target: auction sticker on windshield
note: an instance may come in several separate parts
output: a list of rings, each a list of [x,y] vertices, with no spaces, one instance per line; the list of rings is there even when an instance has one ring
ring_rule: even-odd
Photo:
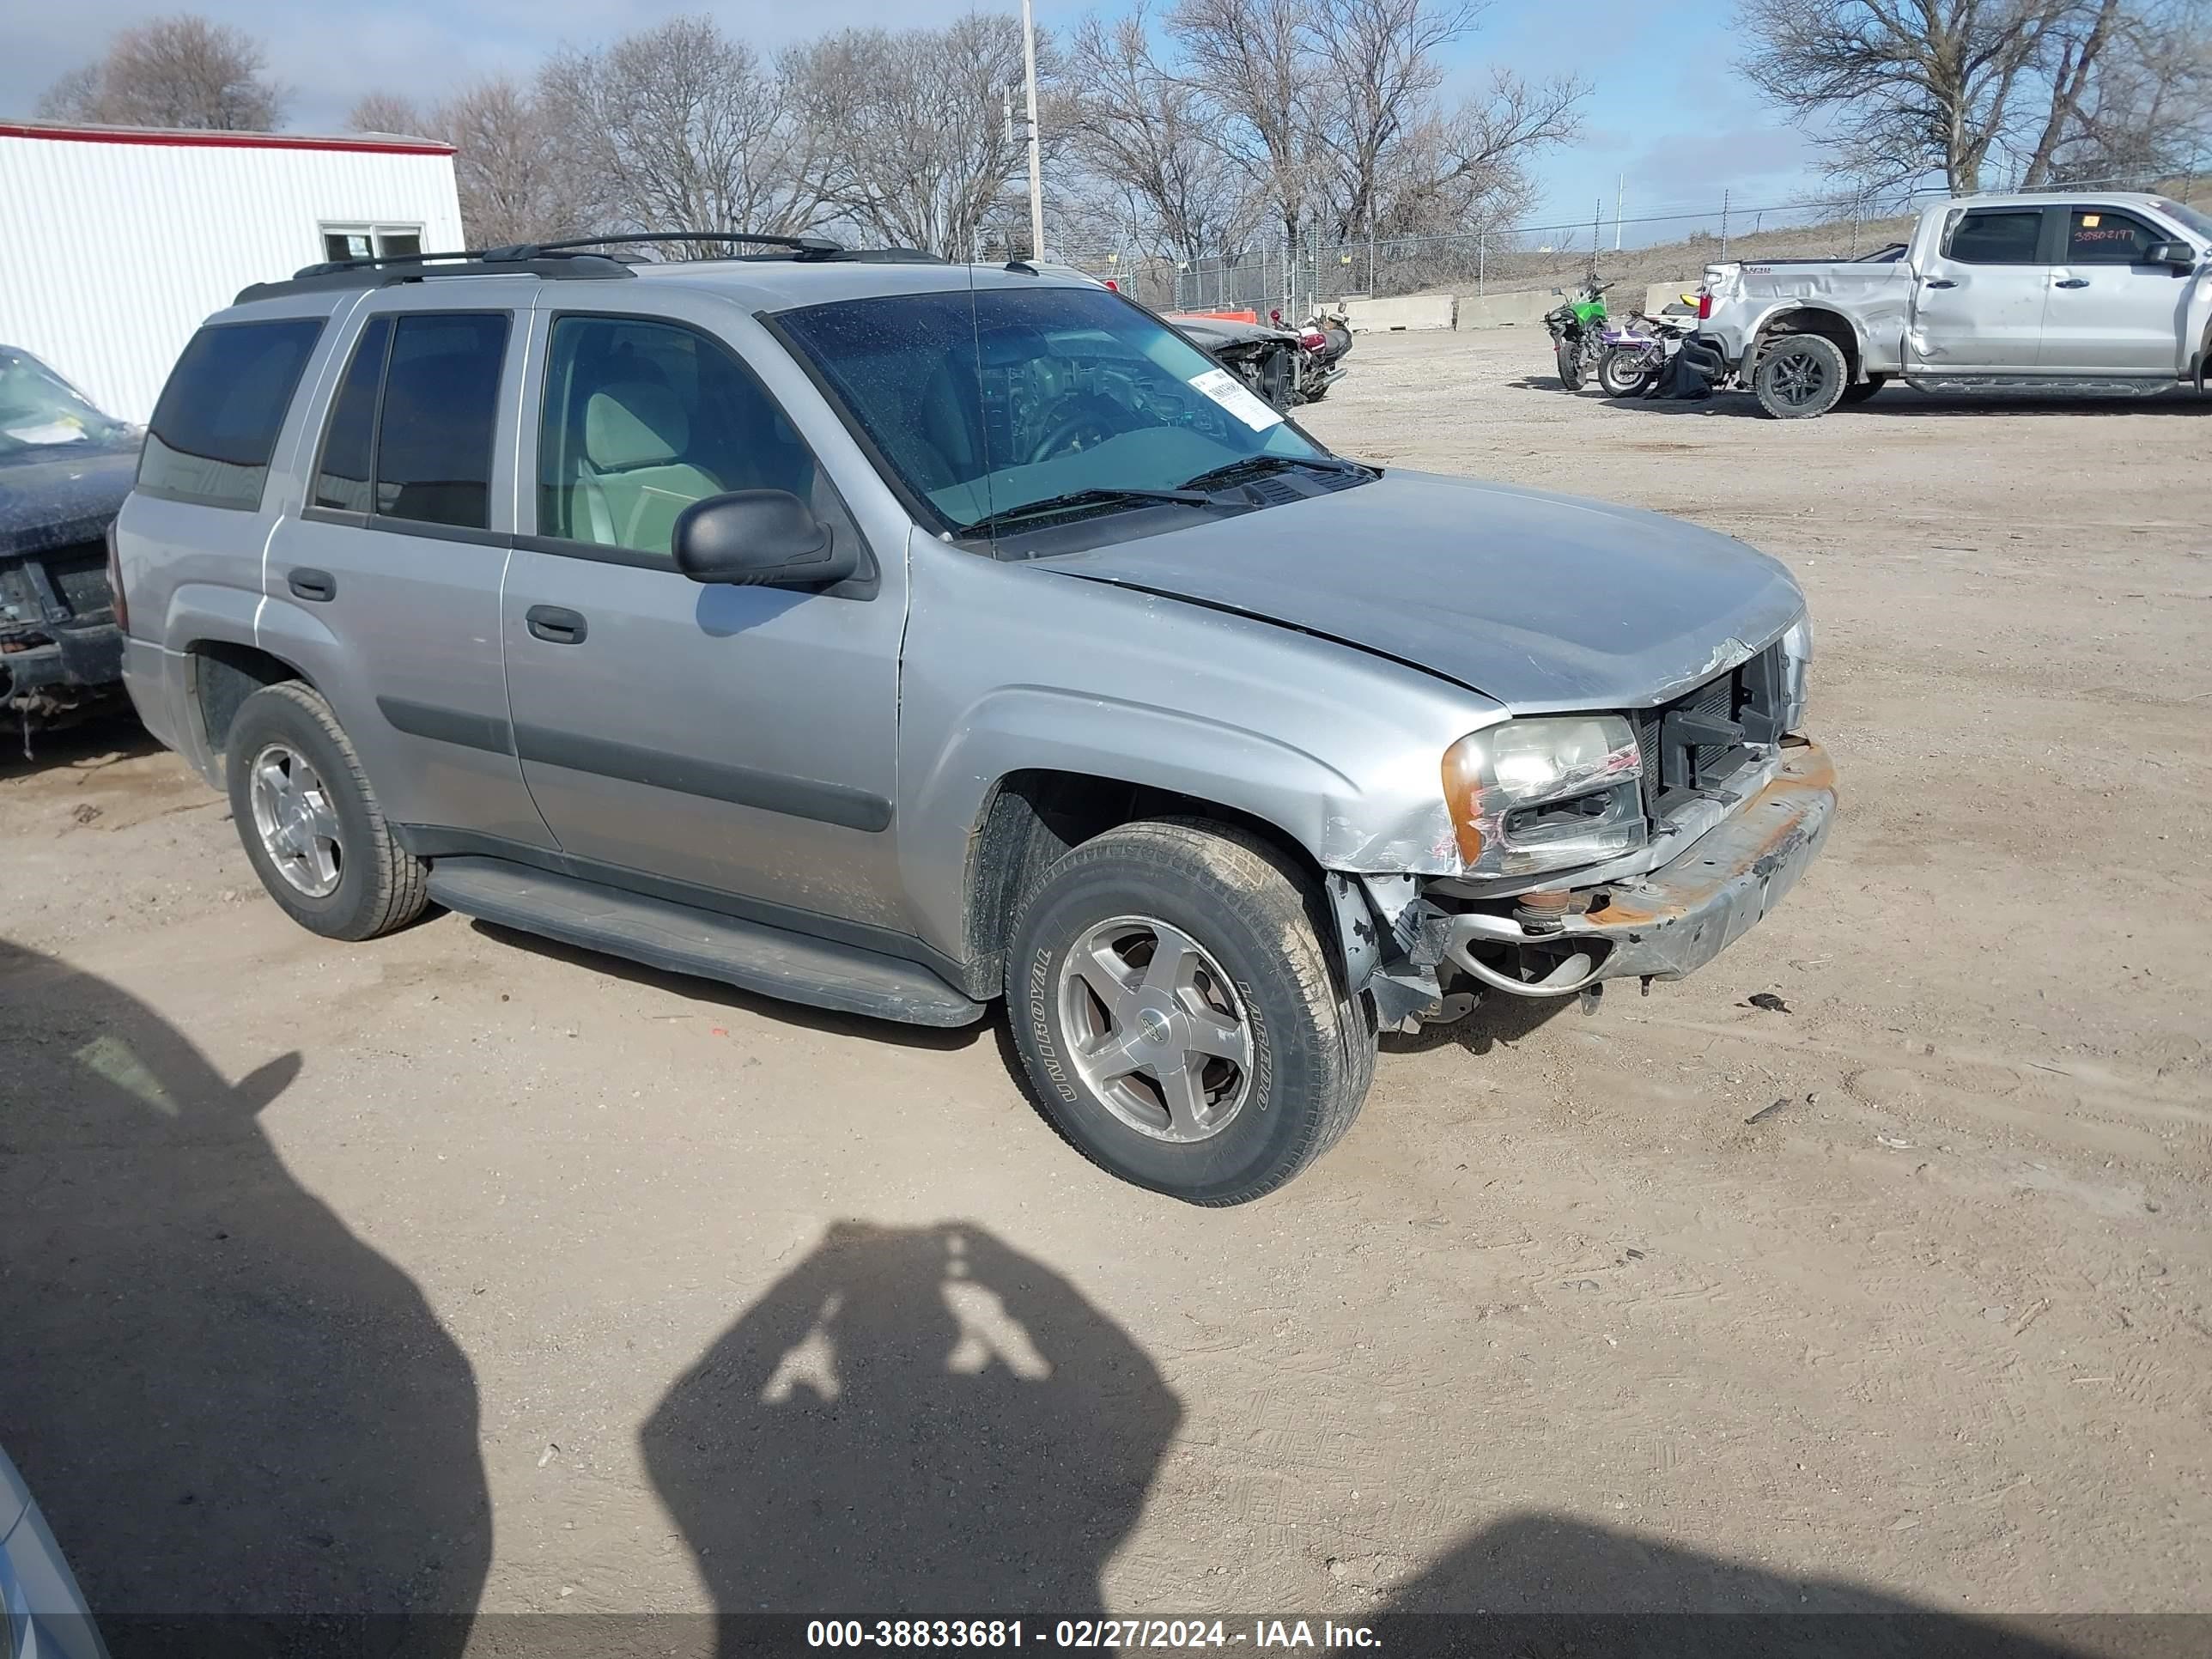
[[[1283,416],[1253,392],[1230,371],[1218,368],[1191,379],[1188,383],[1255,431],[1265,430],[1282,422]]]

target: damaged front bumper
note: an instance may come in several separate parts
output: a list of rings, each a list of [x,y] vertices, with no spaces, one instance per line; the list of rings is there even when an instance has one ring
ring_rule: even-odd
[[[1386,917],[1392,949],[1382,950],[1370,983],[1384,1024],[1449,1017],[1448,984],[1460,975],[1491,990],[1534,999],[1572,995],[1611,978],[1680,979],[1707,963],[1758,921],[1788,892],[1825,842],[1836,801],[1834,768],[1823,749],[1793,738],[1781,745],[1759,787],[1662,864],[1642,872],[1577,886],[1571,875],[1557,887],[1490,902],[1467,902],[1443,884],[1428,884]]]

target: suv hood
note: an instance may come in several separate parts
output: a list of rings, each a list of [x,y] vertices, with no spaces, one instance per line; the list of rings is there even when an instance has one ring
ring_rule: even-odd
[[[56,547],[100,539],[132,486],[137,465],[137,449],[86,447],[51,459],[15,459],[0,464],[0,557],[39,553]]]
[[[1802,593],[1782,564],[1735,540],[1654,513],[1469,479],[1395,471],[1366,485],[1041,562],[1037,568],[1214,606],[1348,643],[1441,675],[1523,713],[1649,706],[1665,701],[1766,647],[1802,613]]]

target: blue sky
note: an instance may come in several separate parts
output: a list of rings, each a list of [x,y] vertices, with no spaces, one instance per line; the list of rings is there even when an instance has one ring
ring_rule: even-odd
[[[1478,34],[1452,54],[1455,82],[1473,88],[1498,63],[1529,76],[1549,74],[1564,61],[1595,83],[1581,141],[1540,162],[1544,221],[1586,223],[1600,197],[1610,217],[1617,178],[1626,175],[1628,216],[1714,203],[1727,185],[1738,202],[1782,203],[1814,183],[1802,137],[1764,110],[1727,63],[1735,46],[1726,7],[1656,6],[1647,0],[1578,0],[1573,4],[1494,0]],[[27,114],[41,89],[65,70],[96,56],[112,30],[172,9],[195,9],[265,40],[275,72],[295,89],[289,125],[307,131],[335,127],[358,92],[377,88],[432,100],[455,83],[490,72],[527,73],[547,50],[564,42],[585,46],[700,6],[678,0],[396,0],[369,6],[297,0],[75,0],[68,6],[17,7],[0,70],[0,117]],[[966,9],[963,0],[817,0],[805,7],[749,3],[704,6],[730,31],[771,51],[798,35],[843,26],[933,21]],[[1087,8],[1078,0],[1036,0],[1040,25],[1066,27]],[[1683,234],[1680,222],[1647,229],[1642,240]]]

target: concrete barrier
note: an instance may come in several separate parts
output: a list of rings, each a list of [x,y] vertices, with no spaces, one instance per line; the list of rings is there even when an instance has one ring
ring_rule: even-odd
[[[1455,297],[1446,294],[1347,301],[1345,306],[1349,326],[1353,332],[1389,331],[1412,330],[1449,330],[1455,326]]]
[[[1501,326],[1540,325],[1545,314],[1562,301],[1546,290],[1528,290],[1480,295],[1460,296],[1457,307],[1457,327],[1462,330],[1493,328]]]

